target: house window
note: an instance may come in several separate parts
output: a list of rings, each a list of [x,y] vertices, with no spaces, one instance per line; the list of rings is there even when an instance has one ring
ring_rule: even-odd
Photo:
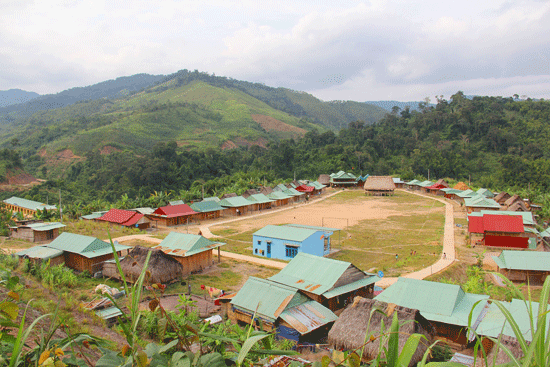
[[[325,236],[324,239],[324,250],[325,252],[329,250],[329,237]]]
[[[285,247],[286,253],[286,257],[293,258],[296,256],[298,252],[298,248],[291,246],[287,246]]]
[[[257,243],[259,245],[261,245],[261,240],[258,240]]]

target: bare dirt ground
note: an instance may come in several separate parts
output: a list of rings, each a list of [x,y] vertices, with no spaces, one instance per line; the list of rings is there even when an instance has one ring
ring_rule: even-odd
[[[290,132],[294,132],[302,136],[306,133],[306,130],[285,123],[272,117],[264,115],[256,114],[252,114],[251,116],[253,120],[257,123],[264,129],[267,131],[275,131]]]

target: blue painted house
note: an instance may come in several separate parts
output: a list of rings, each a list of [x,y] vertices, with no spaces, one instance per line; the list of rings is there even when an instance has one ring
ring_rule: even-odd
[[[285,260],[290,260],[296,256],[300,252],[318,256],[324,256],[329,254],[331,245],[330,240],[330,236],[339,229],[301,225],[285,225],[281,226],[269,225],[253,233],[253,253],[254,255]]]

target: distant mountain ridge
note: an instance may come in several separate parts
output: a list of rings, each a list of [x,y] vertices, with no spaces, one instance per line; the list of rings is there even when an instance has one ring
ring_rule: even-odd
[[[419,110],[418,105],[419,103],[423,103],[423,101],[417,101],[403,102],[390,100],[388,101],[367,101],[363,103],[374,105],[380,107],[389,112],[391,112],[393,107],[396,106],[400,108],[402,110],[406,108],[408,106],[412,112],[414,110],[418,111]]]
[[[20,89],[11,89],[4,91],[0,91],[0,107],[4,107],[8,106],[27,102],[31,100],[40,96],[38,93],[25,91]]]

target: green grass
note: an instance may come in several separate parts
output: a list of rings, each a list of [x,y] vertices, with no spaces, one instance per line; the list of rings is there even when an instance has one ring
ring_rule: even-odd
[[[87,220],[80,220],[78,221],[65,221],[63,224],[67,226],[60,229],[60,232],[68,232],[95,237],[104,240],[108,240],[110,234],[111,238],[121,237],[123,236],[139,234],[144,234],[147,232],[134,228],[124,227],[122,226]]]

